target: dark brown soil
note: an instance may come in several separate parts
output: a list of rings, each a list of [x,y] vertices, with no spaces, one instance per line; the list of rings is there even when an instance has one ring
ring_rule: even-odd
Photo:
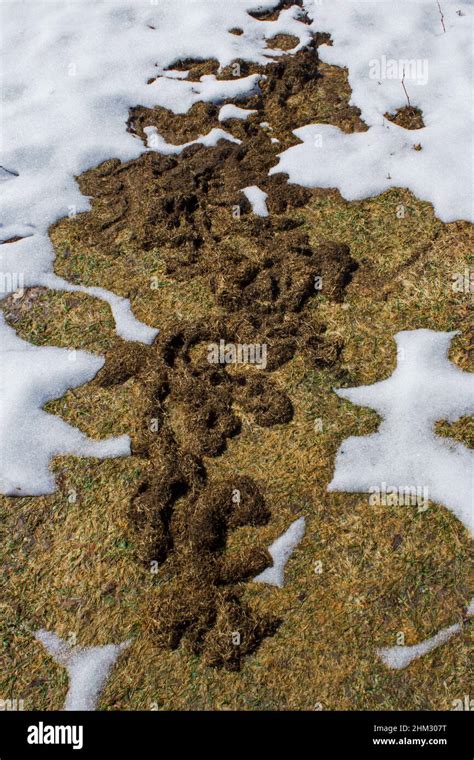
[[[113,160],[80,178],[81,191],[93,198],[93,208],[81,226],[85,241],[109,251],[113,262],[117,235],[125,228],[134,244],[145,251],[157,250],[170,278],[185,282],[198,278],[205,284],[214,302],[214,313],[204,320],[171,320],[150,348],[117,340],[95,382],[107,386],[123,383],[132,377],[141,384],[148,402],[141,411],[142,423],[133,444],[134,453],[151,460],[154,475],[142,483],[130,506],[130,526],[140,561],[159,564],[160,596],[150,615],[158,644],[168,647],[188,646],[210,665],[238,669],[244,655],[254,650],[262,639],[275,631],[280,621],[259,617],[242,599],[242,585],[272,563],[266,548],[257,545],[229,559],[226,550],[228,533],[243,525],[262,526],[271,517],[256,483],[240,476],[223,483],[208,480],[204,457],[217,457],[225,450],[228,438],[240,434],[240,411],[251,415],[256,425],[269,426],[288,423],[294,415],[290,397],[271,377],[273,371],[303,351],[315,368],[337,365],[341,348],[340,340],[325,337],[326,327],[314,317],[318,297],[341,301],[356,265],[346,244],[326,240],[313,247],[304,228],[304,215],[297,216],[313,192],[288,183],[285,175],[267,176],[278,150],[259,122],[268,121],[290,140],[297,123],[298,103],[311,100],[311,94],[318,85],[317,53],[312,49],[267,67],[263,93],[244,105],[258,109],[256,119],[230,124],[241,145],[221,140],[213,149],[193,144],[176,157],[150,152],[125,165]],[[184,117],[159,109],[132,109],[129,129],[143,138],[143,127],[154,125],[169,142],[192,140],[218,125],[216,105],[198,104]],[[209,362],[209,345],[221,343],[266,346],[266,367]],[[241,190],[255,184],[267,193],[268,217],[256,217]]]
[[[245,141],[251,140],[256,149],[265,141],[265,155],[268,168],[276,163],[276,155],[285,148],[297,142],[292,132],[298,127],[313,122],[327,123],[330,113],[330,122],[345,132],[366,131],[366,125],[360,120],[360,110],[347,104],[350,94],[345,70],[319,65],[317,46],[323,42],[329,42],[327,35],[316,35],[311,47],[292,56],[287,56],[261,67],[239,59],[219,72],[216,60],[197,61],[189,59],[175,62],[171,68],[189,70],[188,79],[197,82],[204,74],[214,74],[220,79],[231,79],[237,75],[261,74],[263,78],[259,82],[260,92],[242,101],[239,105],[257,111],[244,121],[232,119],[223,124],[218,121],[218,114],[222,104],[197,103],[185,114],[176,114],[160,107],[149,109],[139,106],[131,108],[128,129],[146,142],[144,127],[155,126],[166,141],[175,144],[184,143],[210,131],[214,127],[223,127],[230,130],[234,136]],[[272,130],[265,133],[259,125],[263,122],[269,123]],[[283,34],[278,41],[285,46],[289,39]],[[275,137],[281,142],[271,144],[270,137]]]
[[[0,245],[3,245],[12,243],[17,242],[25,238],[21,236],[14,236],[10,238],[5,240],[0,241]]]
[[[297,37],[291,35],[283,34],[279,34],[274,37],[267,40],[268,46],[272,48],[284,50],[290,50],[298,45],[299,41]]]
[[[406,106],[399,109],[394,113],[386,113],[385,116],[388,120],[408,130],[415,130],[423,128],[424,126],[422,111],[416,107]]]
[[[270,10],[254,10],[248,11],[249,15],[258,20],[267,21],[272,21],[277,19],[281,11],[290,7],[295,6],[303,7],[303,3],[302,0],[280,0],[277,6]],[[303,10],[300,16],[300,20],[304,19],[306,15]]]
[[[234,669],[239,669],[242,656],[252,651],[264,636],[273,634],[280,622],[273,618],[257,616],[242,600],[236,584],[249,580],[271,564],[271,559],[265,547],[254,547],[231,558],[226,557],[227,536],[230,531],[245,525],[262,525],[268,521],[270,514],[256,485],[248,478],[239,477],[232,482],[214,482],[207,484],[197,499],[192,496],[182,500],[174,511],[169,530],[174,551],[168,564],[163,567],[163,574],[170,579],[152,615],[152,624],[158,643],[175,649],[182,641],[196,654],[202,654],[207,664]],[[155,498],[150,493],[145,498]]]

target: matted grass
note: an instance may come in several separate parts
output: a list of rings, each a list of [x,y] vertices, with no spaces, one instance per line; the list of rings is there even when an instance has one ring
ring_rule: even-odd
[[[367,494],[327,494],[338,446],[348,435],[364,435],[377,429],[377,414],[339,399],[332,388],[373,383],[389,376],[395,367],[394,332],[405,329],[460,330],[452,345],[451,359],[463,369],[472,370],[470,294],[452,289],[454,275],[472,265],[473,229],[466,223],[441,224],[430,207],[403,190],[392,190],[376,198],[354,203],[344,202],[336,191],[319,191],[297,212],[314,244],[326,239],[348,244],[360,267],[341,304],[320,297],[307,319],[328,324],[328,334],[344,340],[341,365],[326,369],[315,368],[301,353],[271,375],[273,380],[289,394],[296,413],[291,423],[263,429],[240,410],[242,431],[219,457],[205,460],[209,474],[224,478],[235,473],[255,478],[273,512],[269,524],[262,528],[242,528],[231,534],[228,551],[237,553],[256,539],[268,545],[298,516],[306,517],[306,535],[287,566],[285,588],[277,589],[259,584],[245,585],[245,596],[257,607],[284,620],[278,631],[246,659],[239,674],[212,669],[182,647],[173,652],[156,648],[147,611],[159,596],[162,580],[137,561],[127,516],[130,499],[151,464],[142,456],[112,461],[60,458],[53,463],[59,490],[49,497],[0,499],[2,587],[0,697],[24,699],[26,709],[60,709],[67,689],[67,673],[55,665],[31,634],[42,626],[86,645],[134,640],[115,667],[100,700],[100,709],[224,709],[275,710],[451,709],[453,701],[468,693],[469,626],[446,644],[401,671],[389,671],[375,655],[376,647],[395,644],[397,633],[404,632],[406,644],[414,644],[461,619],[472,593],[469,589],[470,542],[466,530],[447,509],[433,503],[425,513],[415,507],[369,506]],[[106,287],[131,298],[135,315],[149,324],[164,327],[177,319],[188,321],[214,313],[215,303],[202,276],[180,283],[166,275],[158,248],[143,249],[123,231],[116,236],[114,251],[87,237],[88,214],[62,221],[50,232],[57,251],[56,271],[76,281]],[[115,346],[114,324],[108,306],[87,296],[34,289],[15,302],[6,302],[6,317],[21,336],[36,344],[81,348],[102,354]],[[93,382],[70,392],[46,407],[95,438],[126,433],[138,438],[144,397],[142,386],[133,378],[118,387],[102,388]],[[472,445],[472,422],[465,419],[451,426],[441,422],[437,430]],[[152,275],[159,280],[156,290],[147,286]]]

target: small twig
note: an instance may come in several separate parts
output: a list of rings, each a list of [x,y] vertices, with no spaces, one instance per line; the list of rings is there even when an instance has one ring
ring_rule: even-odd
[[[444,17],[440,4],[439,0],[437,0],[437,4],[441,19],[442,29],[443,27],[443,32],[446,33],[446,30],[444,22]]]
[[[412,108],[411,103],[406,89],[404,81],[405,79],[405,68],[403,68],[403,73],[401,83],[405,93],[407,100],[408,106],[411,110]]]
[[[0,169],[2,169],[7,173],[13,176],[19,176],[19,173],[14,170],[10,170],[5,167],[2,165],[0,165]]]

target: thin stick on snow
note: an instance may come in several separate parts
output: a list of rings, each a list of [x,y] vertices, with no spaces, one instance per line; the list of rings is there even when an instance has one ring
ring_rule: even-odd
[[[440,5],[439,0],[437,2],[438,9],[440,14],[442,27],[443,28],[443,32],[446,33],[446,30],[444,22],[444,16]]]
[[[403,67],[403,71],[401,83],[405,93],[407,100],[408,106],[411,110],[412,108],[411,103],[409,97],[404,83],[405,77],[405,67]]]

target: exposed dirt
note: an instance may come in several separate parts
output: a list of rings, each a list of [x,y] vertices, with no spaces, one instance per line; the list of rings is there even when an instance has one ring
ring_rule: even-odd
[[[134,452],[152,459],[154,478],[143,483],[131,504],[130,520],[140,561],[164,563],[163,572],[169,581],[152,616],[158,642],[175,648],[183,637],[195,653],[202,652],[206,663],[236,670],[243,655],[252,651],[263,637],[277,629],[277,620],[258,618],[240,598],[238,584],[255,576],[272,562],[264,547],[253,548],[232,562],[225,559],[226,532],[240,525],[262,525],[270,515],[257,488],[249,479],[237,478],[227,483],[208,482],[202,456],[217,456],[225,449],[227,439],[240,431],[240,419],[234,407],[252,415],[256,424],[264,426],[287,423],[294,413],[289,396],[272,382],[268,371],[290,359],[299,347],[309,352],[316,367],[336,363],[341,344],[324,339],[324,325],[319,336],[307,329],[303,320],[305,301],[314,296],[314,272],[327,271],[334,297],[339,297],[354,265],[344,246],[326,244],[321,251],[299,253],[303,261],[300,277],[292,281],[286,267],[253,265],[241,255],[236,261],[222,259],[223,271],[210,274],[220,305],[229,307],[223,319],[178,327],[162,333],[151,348],[117,342],[96,382],[104,386],[120,383],[133,376],[145,385],[149,406],[143,409],[142,437],[134,442]],[[208,342],[256,342],[257,337],[269,346],[268,370],[208,363]],[[231,298],[235,282],[241,285],[241,300]],[[257,286],[259,275],[267,289],[260,293]],[[298,258],[288,253],[298,275]],[[239,502],[235,505],[231,495],[239,493]],[[227,300],[226,278],[227,274],[230,296]],[[250,270],[253,278],[241,277]]]
[[[257,109],[257,115],[244,122],[231,120],[232,132],[242,143],[221,140],[213,149],[193,144],[176,157],[151,152],[125,165],[113,160],[79,178],[82,191],[93,199],[93,210],[84,216],[81,231],[86,243],[110,251],[112,263],[120,230],[126,230],[129,240],[141,250],[157,250],[169,277],[184,282],[200,278],[215,303],[206,320],[171,319],[150,348],[117,340],[95,382],[103,386],[120,384],[132,377],[141,385],[148,400],[141,411],[141,432],[133,442],[134,453],[150,459],[154,476],[142,483],[130,506],[130,524],[140,561],[160,564],[163,589],[151,619],[158,644],[176,648],[182,641],[209,664],[238,670],[242,656],[255,649],[263,637],[275,632],[279,620],[258,617],[241,598],[242,583],[254,577],[272,562],[267,550],[258,545],[229,560],[226,556],[227,533],[243,525],[259,526],[271,516],[255,483],[239,476],[225,483],[208,481],[204,457],[217,457],[225,450],[228,438],[239,434],[242,414],[251,415],[256,425],[269,426],[290,422],[294,412],[289,396],[271,378],[271,373],[303,350],[315,368],[336,365],[342,347],[340,339],[325,337],[326,326],[317,320],[314,310],[319,296],[340,302],[356,267],[346,244],[324,240],[312,247],[297,212],[312,198],[312,191],[287,183],[286,175],[267,176],[280,147],[270,140],[275,130],[287,142],[295,142],[290,130],[307,121],[307,109],[319,85],[317,52],[311,49],[266,67],[262,93],[245,102],[245,107]],[[143,127],[155,125],[168,142],[189,141],[218,125],[218,106],[199,103],[183,117],[161,109],[132,108],[128,129],[144,139]],[[210,345],[265,347],[265,362],[259,366],[210,360]],[[268,218],[255,216],[241,189],[255,184],[267,193]],[[207,72],[214,62],[198,62],[193,75]],[[338,115],[358,126],[355,108]],[[274,131],[261,128],[260,122],[269,122]]]
[[[423,128],[424,126],[422,111],[416,107],[410,106],[404,106],[403,108],[399,108],[395,113],[386,113],[385,116],[388,120],[408,130],[415,130]]]
[[[3,245],[12,243],[17,242],[25,238],[21,236],[14,236],[10,238],[5,240],[0,241],[0,245]]]
[[[257,141],[262,122],[270,125],[260,138],[269,142],[264,154],[269,168],[276,163],[276,155],[285,148],[298,142],[292,133],[298,127],[312,122],[331,123],[345,132],[364,131],[368,127],[361,121],[359,108],[347,105],[350,95],[346,71],[319,63],[317,45],[330,41],[327,35],[317,35],[310,47],[294,55],[284,57],[263,67],[239,59],[220,71],[216,60],[197,61],[189,59],[176,62],[171,67],[175,70],[186,70],[190,81],[198,81],[202,75],[213,74],[222,79],[258,74],[262,76],[259,82],[260,91],[242,101],[240,106],[257,111],[244,121],[233,119],[221,123],[217,120],[221,104],[197,103],[185,114],[176,114],[158,106],[150,110],[140,106],[131,109],[128,127],[131,132],[146,141],[144,126],[155,126],[164,139],[172,144],[183,143],[208,132],[214,127],[231,128],[231,133],[239,139]],[[279,139],[279,143],[270,143],[270,137]],[[282,45],[284,35],[276,41]]]
[[[303,9],[303,0],[280,0],[277,6],[270,10],[254,10],[248,11],[249,15],[258,20],[265,21],[274,21],[278,18],[281,11],[293,6],[297,6],[302,9],[299,18],[300,21],[309,20],[306,13]]]
[[[274,37],[267,40],[269,47],[283,50],[288,51],[295,47],[299,44],[299,39],[295,36],[284,34],[279,34]]]
[[[256,615],[248,605],[243,602],[236,584],[250,579],[271,564],[271,559],[265,547],[254,547],[230,559],[226,554],[227,533],[244,525],[262,525],[268,521],[270,514],[258,489],[251,479],[239,477],[232,482],[212,482],[207,484],[197,499],[191,495],[174,506],[168,524],[166,514],[161,524],[161,544],[164,550],[173,548],[172,559],[163,569],[163,577],[169,581],[152,616],[152,624],[158,643],[175,649],[183,639],[195,654],[202,653],[206,664],[239,670],[242,656],[254,650],[262,638],[273,633],[280,623],[276,618]],[[166,484],[157,482],[135,500],[132,510],[136,514],[147,507],[153,512],[161,502],[161,486]],[[185,487],[185,478],[179,482],[174,479],[175,491]]]

